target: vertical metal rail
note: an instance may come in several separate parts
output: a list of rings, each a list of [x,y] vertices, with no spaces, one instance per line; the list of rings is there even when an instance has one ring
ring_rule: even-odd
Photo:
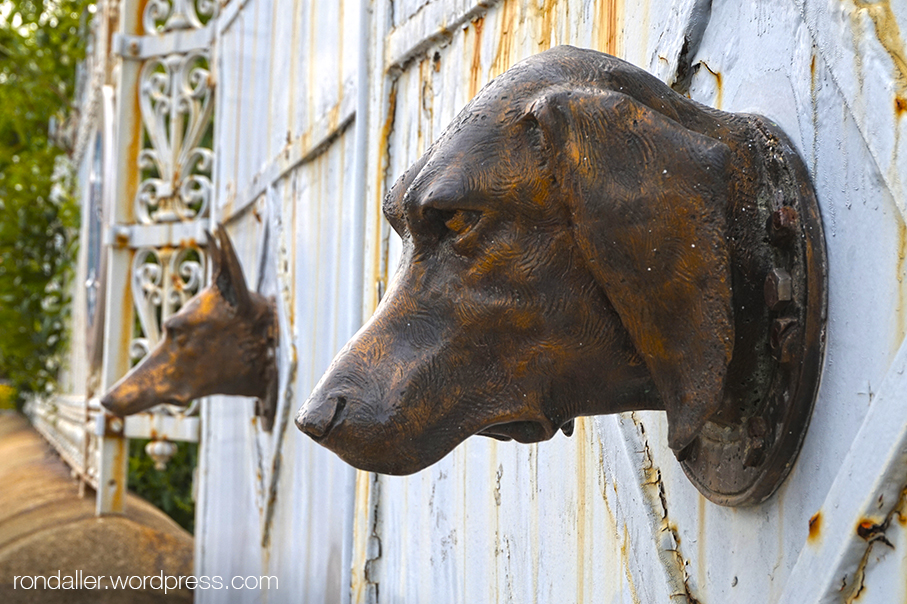
[[[372,42],[372,1],[360,0],[358,29],[357,70],[355,121],[355,158],[353,192],[352,197],[355,201],[354,230],[364,241],[366,233],[365,220],[367,209],[365,202],[368,188],[366,182],[368,166],[370,68],[369,53]],[[340,557],[346,562],[351,561],[355,544],[356,505],[357,475],[361,473],[357,470],[349,474],[347,490],[350,496],[344,500],[343,552]],[[358,291],[358,295],[351,296],[348,303],[355,305],[352,312],[348,313],[356,324],[350,326],[349,333],[355,333],[361,324],[365,266],[364,246],[358,245],[354,247],[356,257],[351,261],[355,269],[350,276],[354,291]],[[352,596],[352,568],[350,563],[345,563],[342,568],[341,585],[345,587],[341,594],[341,604],[350,604]]]
[[[140,65],[133,61],[120,58],[117,62],[118,77],[116,82],[115,119],[116,138],[110,152],[117,161],[113,181],[105,184],[113,193],[106,214],[105,233],[112,235],[114,224],[133,222],[132,202],[137,188],[136,168],[141,141],[140,119],[138,109],[138,80]],[[129,350],[134,318],[131,283],[128,277],[133,254],[132,250],[118,246],[108,239],[103,245],[107,256],[106,299],[104,322],[104,349],[101,373],[100,391],[106,390],[129,370]],[[98,439],[98,476],[96,514],[122,513],[127,479],[128,443],[123,433],[123,423],[103,413],[95,421],[95,434]],[[123,0],[119,12],[118,34],[141,34],[140,2],[136,0]]]
[[[364,0],[363,5],[360,39],[367,48],[366,57],[360,55],[359,84],[365,90],[357,105],[357,159],[361,158],[360,170],[363,181],[357,191],[362,201],[364,240],[362,255],[362,278],[361,315],[364,322],[372,315],[380,301],[381,292],[386,285],[386,225],[381,214],[381,201],[384,195],[384,174],[386,169],[388,137],[393,118],[395,89],[394,76],[386,71],[386,37],[391,28],[392,14],[389,3]],[[381,558],[380,513],[380,478],[375,474],[356,469],[353,493],[350,601],[356,604],[371,604],[378,601],[377,567]]]

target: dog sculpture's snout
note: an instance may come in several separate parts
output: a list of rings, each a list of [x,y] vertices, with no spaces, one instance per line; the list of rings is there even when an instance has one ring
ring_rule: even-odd
[[[117,415],[123,415],[122,411],[121,406],[115,398],[109,393],[101,399],[100,403],[102,407],[113,413]]]
[[[346,397],[333,395],[325,398],[317,397],[310,398],[298,413],[295,422],[298,428],[314,439],[320,439],[326,436],[331,429],[335,420],[343,409],[346,403]]]

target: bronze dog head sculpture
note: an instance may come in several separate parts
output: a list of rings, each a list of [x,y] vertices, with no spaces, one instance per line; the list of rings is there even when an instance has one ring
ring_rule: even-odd
[[[208,235],[208,250],[213,267],[211,284],[194,297],[179,311],[164,322],[164,337],[146,358],[107,392],[100,403],[115,415],[127,415],[143,411],[162,403],[186,405],[194,399],[213,394],[241,395],[259,398],[259,410],[264,428],[268,430],[273,419],[273,401],[276,396],[276,375],[275,350],[277,334],[277,322],[273,302],[248,289],[242,269],[231,242],[223,227],[218,227],[215,236]]]
[[[768,336],[750,325],[771,325],[773,311],[762,302],[765,279],[777,254],[765,244],[774,181],[764,160],[766,141],[788,144],[766,119],[717,111],[680,96],[652,76],[616,57],[562,46],[519,63],[483,88],[432,146],[396,183],[384,200],[383,213],[405,244],[401,265],[374,315],[340,353],[297,415],[296,426],[358,468],[392,474],[409,474],[436,462],[471,434],[528,442],[547,440],[575,417],[642,409],[665,410],[669,426],[669,446],[678,454],[688,450],[709,420],[734,421],[760,407],[748,376],[770,370]],[[747,398],[735,409],[727,409],[734,396]]]

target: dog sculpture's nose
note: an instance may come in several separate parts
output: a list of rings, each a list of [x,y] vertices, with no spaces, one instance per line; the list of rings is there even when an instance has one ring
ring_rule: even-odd
[[[341,396],[331,396],[318,401],[312,396],[299,411],[295,420],[296,425],[299,429],[315,439],[320,439],[327,435],[330,430],[335,419],[345,405],[345,398]]]
[[[112,397],[110,393],[108,393],[101,399],[100,404],[106,409],[112,413],[118,415],[122,415],[122,411],[121,406],[118,402],[116,398]]]

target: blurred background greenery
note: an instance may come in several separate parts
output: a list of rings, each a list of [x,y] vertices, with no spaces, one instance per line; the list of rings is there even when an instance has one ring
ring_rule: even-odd
[[[66,345],[69,308],[69,282],[72,277],[79,220],[78,205],[73,194],[74,183],[66,168],[65,150],[55,145],[48,128],[52,120],[59,123],[74,110],[70,102],[74,93],[76,64],[84,57],[84,40],[80,33],[80,22],[89,2],[82,0],[3,0],[0,4],[0,180],[0,356],[0,379],[6,379],[15,391],[16,406],[20,408],[29,395],[51,393]]]
[[[79,226],[79,202],[66,147],[55,140],[52,123],[61,124],[80,109],[73,105],[77,65],[84,57],[88,21],[95,10],[90,0],[0,0],[0,408],[21,408],[29,397],[53,394],[58,373],[68,351],[70,301]],[[154,462],[145,453],[143,440],[130,443],[129,488],[161,508],[190,532],[193,527],[192,475],[197,461],[197,445],[182,443],[165,471],[154,470]]]

